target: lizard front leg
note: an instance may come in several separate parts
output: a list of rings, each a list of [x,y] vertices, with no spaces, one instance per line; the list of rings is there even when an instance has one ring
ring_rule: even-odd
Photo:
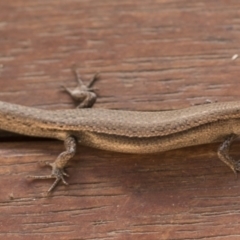
[[[64,86],[62,86],[67,93],[71,96],[74,101],[79,102],[79,106],[78,104],[77,108],[88,108],[93,106],[96,101],[97,97],[96,93],[93,91],[96,90],[92,87],[95,82],[98,78],[98,74],[95,74],[88,84],[86,85],[83,83],[79,74],[75,68],[73,68],[73,71],[77,80],[78,84],[75,89],[70,89]]]
[[[76,151],[76,147],[77,143],[74,137],[70,136],[69,136],[65,139],[64,143],[66,150],[67,151],[62,152],[53,163],[48,163],[48,162],[45,164],[52,167],[52,172],[50,175],[40,176],[28,176],[29,178],[38,179],[56,179],[50,188],[49,187],[48,193],[50,193],[57,185],[61,180],[65,185],[69,185],[68,184],[64,178],[66,175],[68,178],[68,174],[65,173],[64,169],[66,166],[69,160],[75,155]]]
[[[64,177],[68,177],[68,173],[67,175],[64,170],[69,160],[75,155],[77,142],[73,136],[68,136],[64,141],[64,146],[65,144],[66,151],[62,152],[53,163],[47,163],[45,164],[51,167],[52,167],[52,172],[50,175],[42,176],[28,176],[29,178],[38,179],[50,179],[54,178],[56,179],[50,188],[49,187],[48,193],[50,193],[57,185],[61,180],[65,185],[68,185]],[[73,70],[75,74],[78,84],[76,88],[72,90],[63,86],[62,86],[70,95],[75,101],[80,102],[78,106],[78,108],[83,108],[92,107],[95,102],[97,98],[97,96],[94,92],[94,88],[92,87],[94,83],[97,80],[98,76],[96,73],[94,76],[88,84],[86,85],[83,83],[76,69],[74,68]]]

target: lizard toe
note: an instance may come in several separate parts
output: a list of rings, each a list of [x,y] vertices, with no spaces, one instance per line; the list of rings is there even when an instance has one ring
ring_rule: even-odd
[[[63,169],[56,167],[54,163],[53,164],[49,163],[45,164],[48,165],[52,167],[52,173],[49,175],[40,175],[42,176],[31,175],[27,176],[27,178],[38,179],[55,179],[54,183],[51,186],[48,190],[47,192],[49,193],[53,191],[56,186],[57,186],[59,182],[61,182],[65,185],[69,185],[68,184],[64,177],[69,177],[69,175]]]

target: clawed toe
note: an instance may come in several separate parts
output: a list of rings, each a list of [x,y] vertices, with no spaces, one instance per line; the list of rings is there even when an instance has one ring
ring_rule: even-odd
[[[234,164],[234,168],[233,171],[237,179],[238,176],[238,172],[240,172],[240,161],[238,161]]]
[[[65,92],[66,91],[78,105],[78,108],[86,108],[92,107],[92,106],[96,101],[97,96],[94,91],[95,91],[95,88],[93,86],[95,82],[99,77],[99,73],[95,74],[88,84],[85,85],[81,79],[81,78],[79,74],[75,68],[73,70],[77,80],[77,85],[75,88],[71,89],[68,88],[63,85],[61,85],[61,86]]]
[[[69,175],[62,169],[56,167],[54,163],[53,164],[45,162],[47,163],[44,164],[52,167],[52,173],[50,175],[38,176],[29,175],[28,178],[37,179],[55,179],[54,183],[51,186],[48,190],[48,193],[52,192],[59,182],[60,182],[61,180],[64,185],[68,185],[68,184],[64,177],[69,177]]]

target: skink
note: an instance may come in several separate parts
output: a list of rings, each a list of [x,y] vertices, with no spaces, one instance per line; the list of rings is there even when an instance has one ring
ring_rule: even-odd
[[[232,158],[229,154],[229,149],[232,142],[240,133],[240,102],[230,102],[205,104],[177,110],[150,112],[128,111],[85,108],[92,106],[96,100],[96,95],[92,86],[97,77],[95,76],[87,86],[83,84],[77,72],[75,71],[78,82],[78,86],[72,90],[65,88],[66,91],[76,100],[80,102],[79,109],[69,110],[44,110],[12,104],[4,102],[0,102],[0,129],[24,135],[58,139],[64,141],[65,147],[65,151],[61,153],[53,163],[49,164],[52,168],[52,174],[44,176],[28,176],[37,179],[43,179],[54,178],[55,180],[48,192],[52,191],[61,180],[65,184],[67,184],[63,176],[69,176],[65,173],[64,169],[68,162],[74,155],[78,144],[111,151],[130,153],[151,153],[158,152],[190,146],[215,142],[221,142],[218,152],[219,158],[230,167],[235,174],[240,170],[240,163]]]

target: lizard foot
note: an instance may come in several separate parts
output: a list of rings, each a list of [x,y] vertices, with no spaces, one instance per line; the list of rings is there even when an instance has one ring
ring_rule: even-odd
[[[233,168],[235,169],[233,170],[234,172],[237,179],[238,174],[237,176],[237,173],[240,172],[240,161],[234,161]]]
[[[66,150],[60,154],[57,158],[54,163],[45,162],[45,165],[49,166],[52,168],[52,172],[50,175],[42,176],[28,176],[28,178],[39,179],[56,179],[50,188],[49,187],[48,194],[53,191],[53,190],[57,185],[60,181],[64,183],[62,184],[68,185],[67,181],[66,183],[65,177],[69,177],[69,176],[64,170],[65,166],[66,166],[68,161],[73,157],[76,151],[76,145],[77,143],[75,138],[71,136],[68,136],[64,141],[64,143]]]
[[[64,86],[61,87],[72,97],[74,101],[78,102],[80,104],[76,107],[79,108],[87,108],[92,107],[95,102],[96,102],[97,96],[95,92],[94,93],[95,88],[92,87],[95,82],[99,77],[99,74],[95,74],[91,80],[87,85],[84,84],[79,74],[75,68],[73,68],[73,71],[77,80],[78,84],[75,88],[76,89],[70,89]]]
[[[50,163],[46,162],[45,165],[52,167],[52,173],[49,175],[39,176],[29,175],[28,178],[37,179],[55,179],[54,183],[51,186],[48,190],[47,192],[48,194],[52,192],[53,190],[61,180],[64,183],[62,184],[68,185],[64,177],[69,177],[69,175],[63,170],[65,169],[58,168],[55,163]]]

